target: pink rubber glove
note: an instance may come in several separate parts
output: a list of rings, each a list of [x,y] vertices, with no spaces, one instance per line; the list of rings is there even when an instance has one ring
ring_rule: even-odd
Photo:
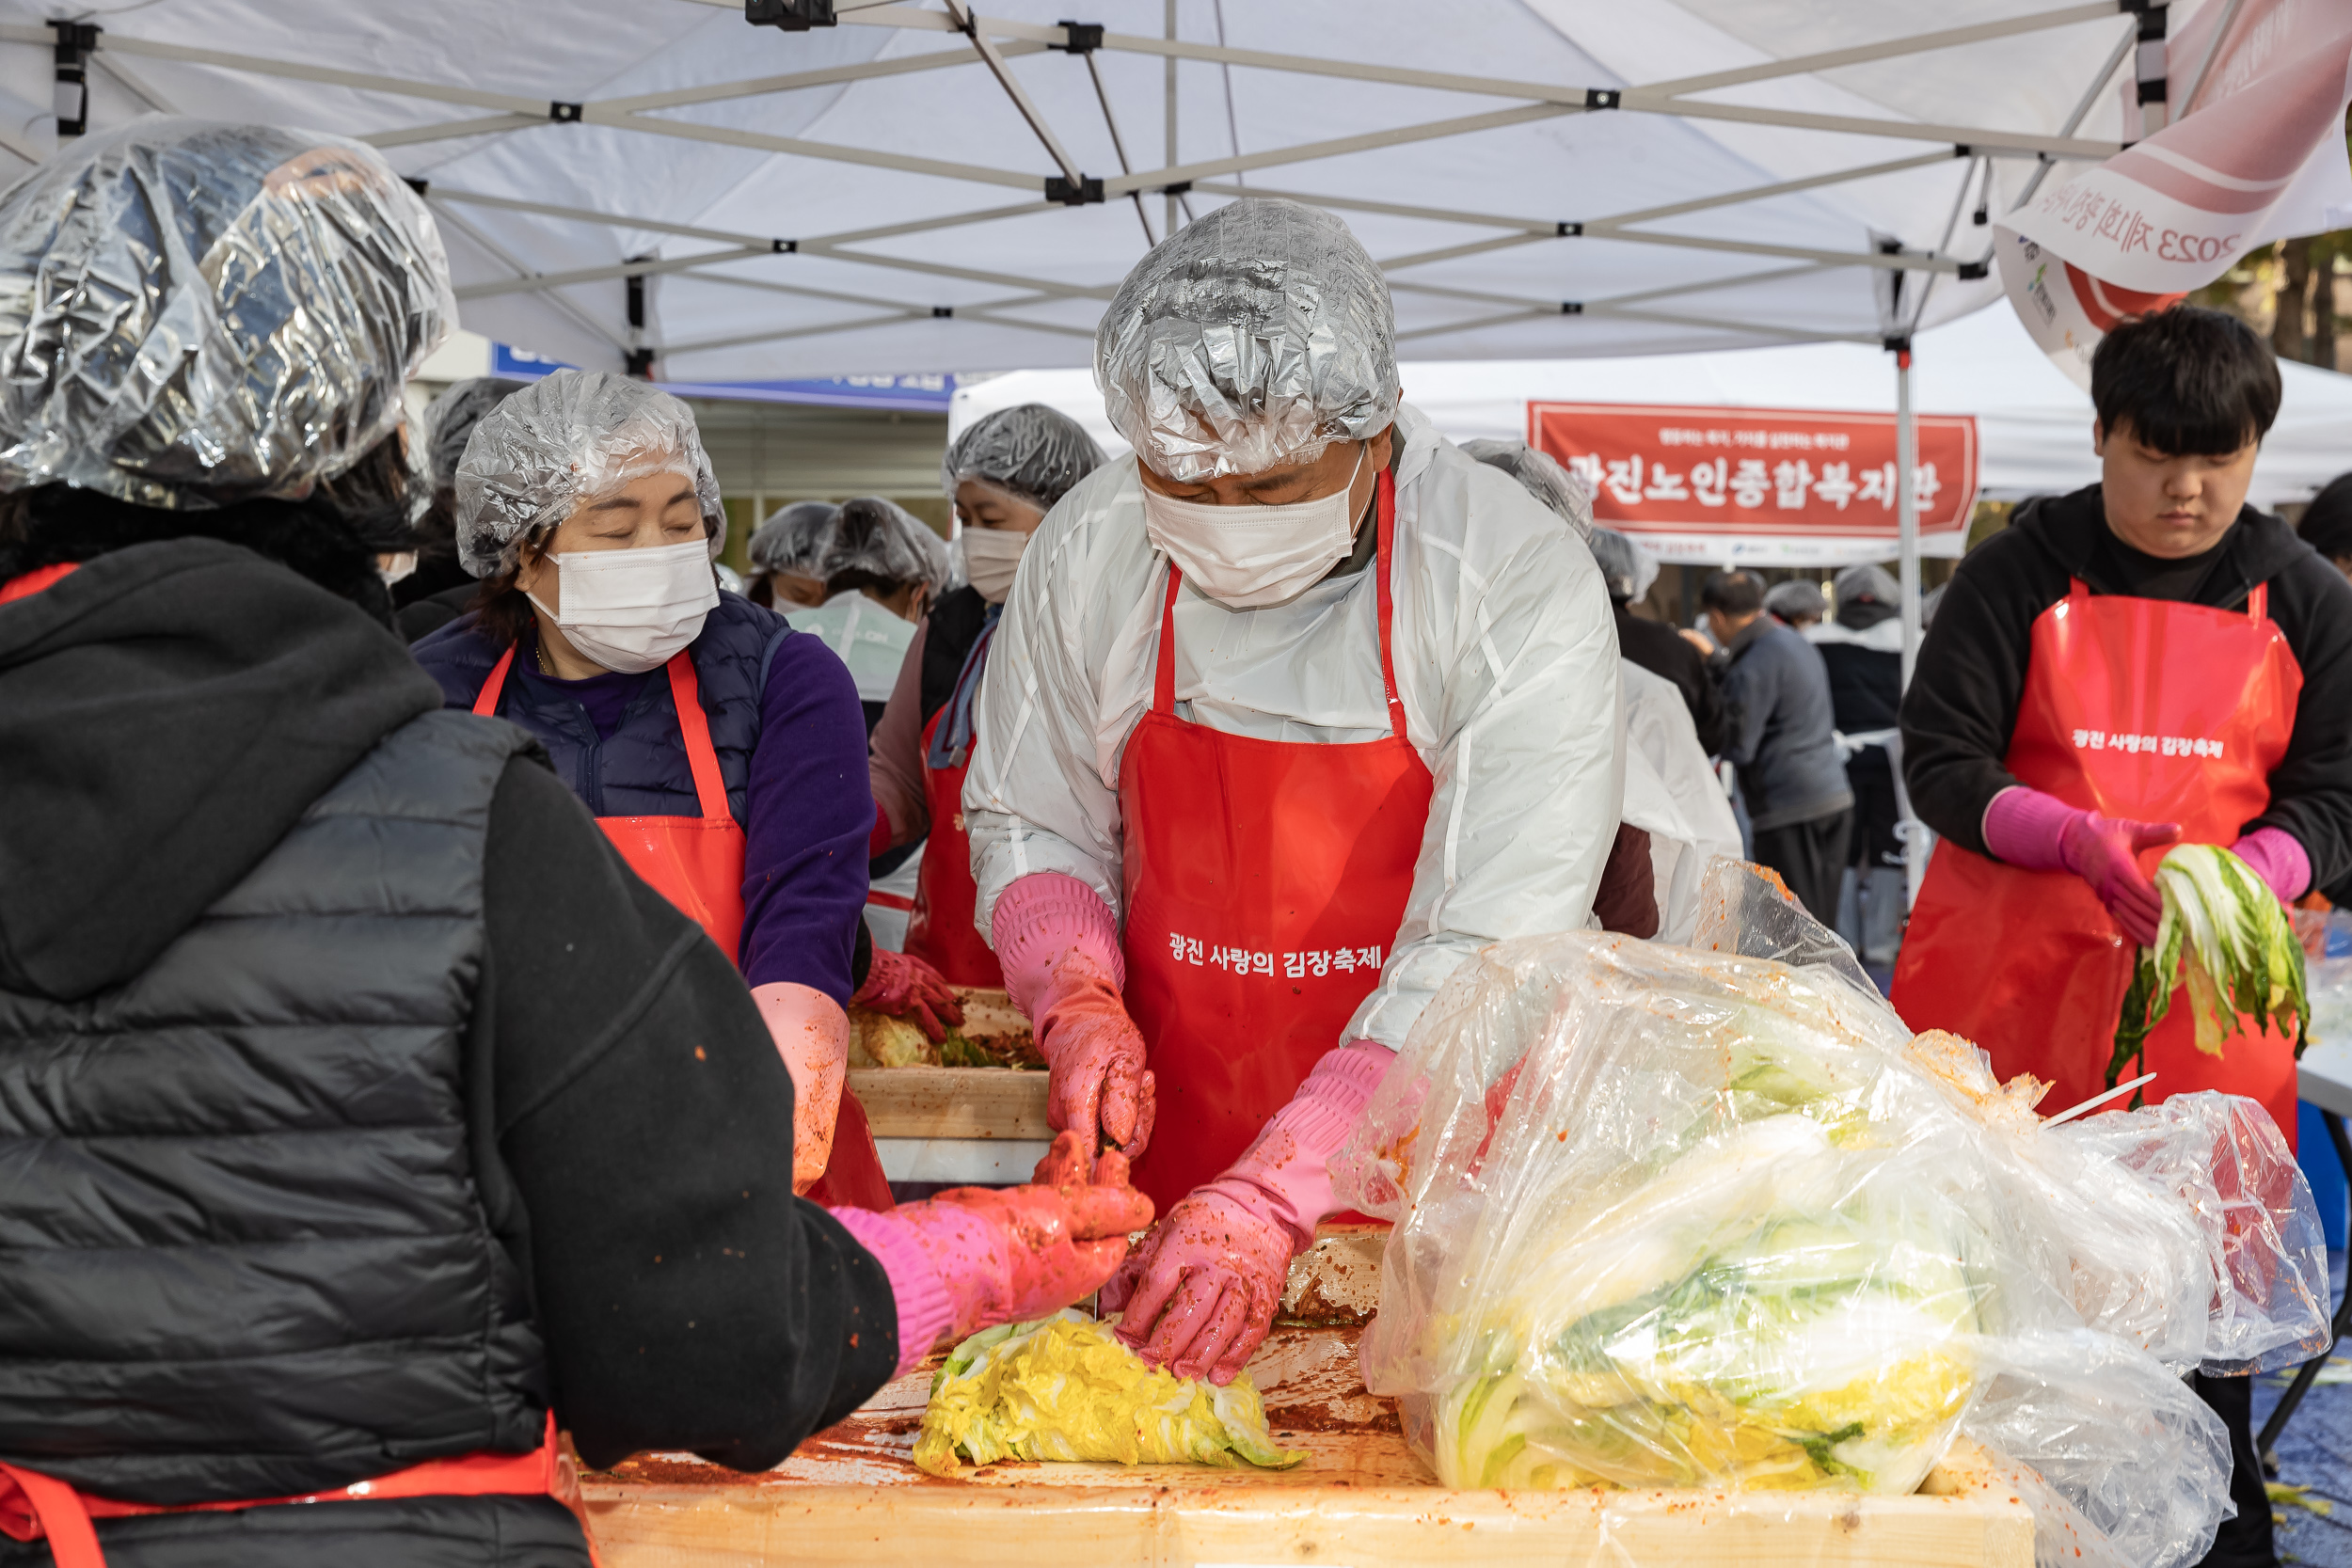
[[[2231,848],[2255,871],[2283,903],[2290,906],[2310,890],[2312,879],[2308,855],[2298,842],[2284,830],[2268,826],[2243,836]]]
[[[841,1092],[845,1085],[850,1030],[846,1012],[822,992],[794,982],[771,982],[751,990],[794,1084],[793,1163],[795,1193],[804,1192],[824,1171],[830,1160]]]
[[[866,982],[851,999],[852,1005],[914,1022],[931,1042],[937,1043],[945,1039],[947,1026],[961,1024],[964,1016],[961,1001],[944,976],[924,959],[904,953],[875,946]]]
[[[1124,970],[1114,916],[1095,890],[1071,877],[1042,872],[1018,879],[1001,895],[992,915],[992,940],[1006,975],[1009,996],[1031,1021],[1049,1070],[1047,1119],[1052,1129],[1081,1131],[1111,1141],[1131,1161],[1148,1147],[1155,1113],[1154,1077],[1145,1067],[1147,1045],[1120,1001]]]
[[[1327,1053],[1245,1153],[1223,1175],[1183,1197],[1104,1291],[1103,1309],[1125,1311],[1118,1335],[1155,1366],[1170,1366],[1177,1375],[1227,1384],[1241,1370],[1267,1335],[1282,1294],[1290,1259],[1311,1245],[1317,1222],[1336,1208],[1328,1167],[1394,1057],[1385,1046],[1359,1040]]]
[[[1152,1204],[1130,1187],[1127,1162],[1114,1151],[1093,1163],[1100,1180],[1088,1185],[1080,1175],[1085,1141],[1075,1131],[1062,1132],[1035,1170],[1031,1185],[997,1190],[960,1187],[883,1213],[846,1209],[829,1211],[884,1265],[898,1304],[901,1373],[920,1361],[944,1333],[958,1340],[989,1325],[1041,1318],[1099,1291],[1127,1255],[1127,1235],[1152,1224]]]
[[[2012,786],[1998,793],[1985,810],[1983,828],[1987,847],[2001,861],[2025,869],[2071,871],[2087,882],[2129,939],[2142,946],[2153,944],[2161,915],[2161,896],[2137,863],[2138,852],[2178,840],[2179,825],[2113,818],[2069,806],[2050,795],[2024,786]]]

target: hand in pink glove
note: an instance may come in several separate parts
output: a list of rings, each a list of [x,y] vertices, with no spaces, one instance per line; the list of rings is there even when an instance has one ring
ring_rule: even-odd
[[[1997,794],[1986,810],[1982,826],[1987,846],[1998,859],[2025,869],[2069,870],[2087,881],[2129,939],[2141,946],[2153,944],[2162,911],[2161,895],[2137,863],[2140,851],[2178,840],[2179,825],[2110,817],[2072,807],[2047,794],[2023,786],[2013,786]]]
[[[914,1022],[933,1044],[944,1040],[947,1026],[961,1024],[964,1016],[961,1001],[943,974],[920,958],[877,946],[873,949],[867,979],[851,999],[852,1005]]]
[[[2232,847],[2233,851],[2259,875],[2284,905],[2290,906],[2311,889],[2312,878],[2309,858],[2299,842],[2285,831],[2275,827],[2265,827],[2244,836]]]
[[[1085,1140],[1076,1132],[1065,1132],[1036,1168],[1031,1185],[998,1190],[961,1187],[881,1214],[842,1209],[832,1212],[884,1265],[898,1306],[902,1370],[920,1359],[944,1332],[958,1339],[985,1327],[1042,1317],[1097,1291],[1126,1257],[1129,1234],[1152,1224],[1152,1201],[1130,1187],[1127,1162],[1114,1152],[1094,1163],[1100,1181],[1087,1185],[1079,1175]]]
[[[1177,1375],[1227,1384],[1242,1370],[1268,1333],[1285,1284],[1289,1259],[1311,1244],[1317,1221],[1336,1208],[1327,1162],[1343,1144],[1394,1055],[1386,1047],[1360,1041],[1325,1054],[1296,1093],[1228,1172],[1182,1198],[1103,1292],[1104,1309],[1124,1311],[1118,1334],[1151,1364],[1170,1366]]]
[[[1083,882],[1058,874],[1035,874],[1013,882],[1000,897],[992,916],[992,935],[1012,1001],[1030,1018],[1049,1069],[1048,1126],[1108,1139],[1132,1160],[1148,1146],[1154,1119],[1154,1077],[1145,1067],[1147,1046],[1120,999],[1124,970],[1114,918],[1099,895]]]

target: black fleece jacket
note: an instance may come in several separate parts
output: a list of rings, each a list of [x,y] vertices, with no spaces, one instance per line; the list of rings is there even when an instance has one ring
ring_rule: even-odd
[[[1938,833],[1983,854],[1982,815],[1995,793],[2018,783],[2004,765],[2026,678],[2033,622],[2081,578],[2093,594],[2128,594],[2227,610],[2241,608],[2255,585],[2268,583],[2268,615],[2280,627],[2301,671],[2302,684],[2288,751],[2269,777],[2269,808],[2240,830],[2276,826],[2295,837],[2310,860],[2313,886],[2328,886],[2352,870],[2352,585],[2274,516],[2247,506],[2213,550],[2186,561],[2161,561],[2128,547],[2107,529],[2099,485],[2025,507],[2012,526],[1967,555],[1948,586],[1925,641],[1901,712],[1906,782],[1915,811]]]
[[[538,760],[510,763],[494,794],[483,864],[488,955],[468,1045],[468,1107],[476,1180],[489,1224],[530,1277],[558,1416],[592,1465],[644,1449],[694,1450],[744,1469],[770,1467],[887,1381],[897,1357],[895,1304],[882,1266],[821,1209],[791,1196],[791,1083],[733,963],[624,864],[573,794]],[[392,633],[287,569],[215,540],[183,539],[105,554],[43,592],[0,610],[0,988],[67,999],[95,994],[135,974],[266,853],[317,797],[388,733],[441,700]],[[697,1071],[677,1072],[678,1041],[697,1042]]]

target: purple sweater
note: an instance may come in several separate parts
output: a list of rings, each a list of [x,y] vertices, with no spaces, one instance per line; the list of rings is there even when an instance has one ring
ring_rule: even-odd
[[[739,965],[749,987],[788,981],[809,986],[846,1006],[851,992],[851,958],[868,888],[866,845],[875,819],[867,771],[865,715],[849,671],[819,638],[796,633],[780,639],[771,657],[762,699],[760,735],[752,755],[746,800],[745,918]],[[635,674],[608,673],[570,682],[537,673],[525,649],[514,665],[513,677],[574,699],[586,711],[600,737],[609,738],[647,680],[663,678],[661,670]]]

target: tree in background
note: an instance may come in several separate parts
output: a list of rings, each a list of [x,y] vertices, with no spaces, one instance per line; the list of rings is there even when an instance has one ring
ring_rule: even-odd
[[[2276,242],[2249,254],[2219,279],[2189,296],[2196,303],[2229,311],[2269,337],[2279,356],[2334,370],[2346,367],[2339,356],[2338,337],[2352,326],[2352,229]]]

